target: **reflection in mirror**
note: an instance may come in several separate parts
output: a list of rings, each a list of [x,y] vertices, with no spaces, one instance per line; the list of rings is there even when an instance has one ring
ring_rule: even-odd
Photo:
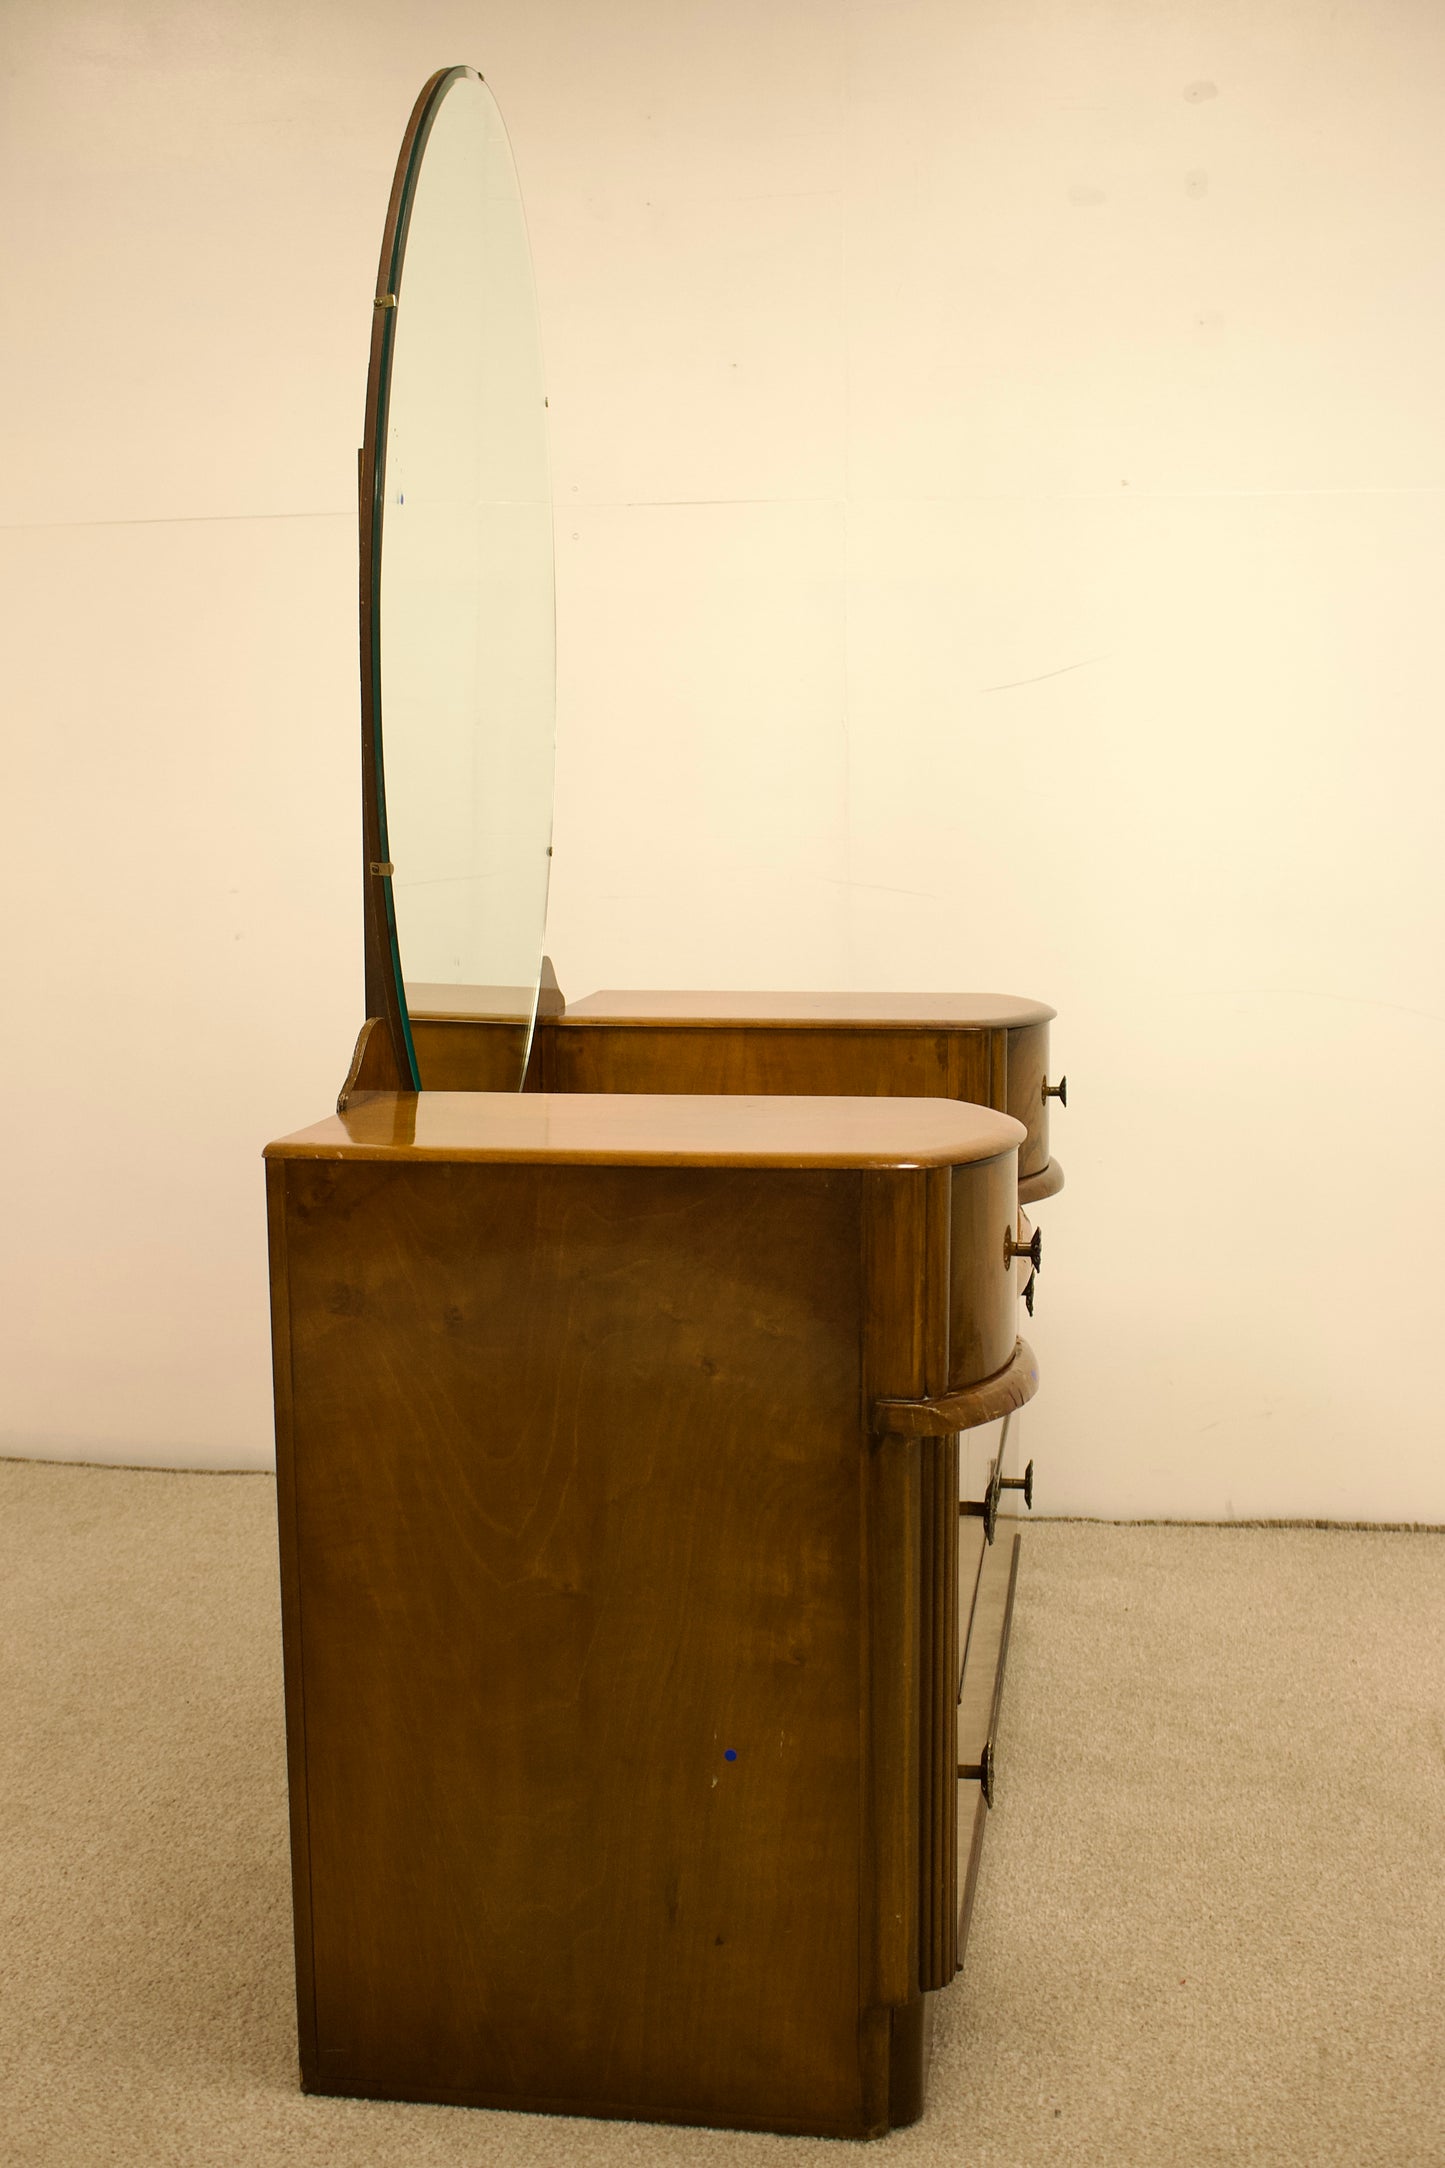
[[[488,87],[472,71],[456,69],[432,89],[431,126],[419,128],[406,175],[390,276],[396,311],[380,405],[377,480],[379,718],[384,754],[383,856],[391,862],[397,957],[411,1015],[460,1013],[498,1022],[502,1083],[521,1087],[534,1022],[543,942],[550,846],[555,693],[552,529],[541,357],[531,261],[520,194],[504,125]]]

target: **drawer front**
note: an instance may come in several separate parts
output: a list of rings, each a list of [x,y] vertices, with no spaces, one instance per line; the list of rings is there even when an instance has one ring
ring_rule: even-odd
[[[984,1522],[980,1514],[959,1512],[958,1520],[957,1663],[954,1687],[956,1701],[962,1699],[963,1675],[978,1583],[987,1550]]]
[[[1049,1055],[1049,1025],[1045,1022],[1008,1031],[1007,1080],[1004,1110],[1025,1125],[1029,1137],[1019,1154],[1020,1177],[1040,1173],[1048,1164],[1050,1156],[1048,1115],[1049,1103],[1044,1097]]]
[[[951,1198],[949,1384],[953,1391],[991,1376],[1011,1361],[1017,1338],[1017,1305],[1027,1268],[1006,1256],[1006,1239],[1015,1235],[1018,1218],[1016,1153],[1007,1153],[995,1159],[953,1168]]]
[[[952,1036],[943,1032],[727,1027],[569,1026],[564,1018],[546,1027],[544,1061],[548,1090],[619,1093],[944,1097],[951,1095]]]
[[[1020,1538],[1015,1534],[1001,1535],[981,1559],[969,1613],[957,1715],[958,1769],[975,1769],[992,1750],[1007,1653],[1017,1575]],[[963,1961],[987,1813],[981,1784],[976,1780],[959,1778],[956,1805],[958,1899],[957,1962]],[[970,1527],[968,1520],[961,1520],[961,1531]],[[963,1631],[963,1608],[960,1604],[960,1627]]]
[[[961,1663],[959,1640],[960,1604],[959,1580],[958,1443],[956,1435],[923,1441],[921,1473],[924,1659],[920,1668],[923,1691],[919,1710],[922,1784],[919,1841],[920,1862],[919,1985],[926,1992],[947,1986],[956,1972],[958,1903],[956,1824],[958,1777],[957,1711]]]

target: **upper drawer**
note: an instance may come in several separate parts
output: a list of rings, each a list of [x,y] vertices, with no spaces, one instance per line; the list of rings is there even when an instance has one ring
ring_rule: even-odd
[[[946,1096],[1016,1114],[1029,1132],[1019,1171],[1030,1176],[1047,1168],[1049,1155],[1043,1086],[1051,1008],[1041,1002],[994,994],[774,994],[600,993],[538,1023],[544,1088],[559,1091],[619,1092]]]
[[[1017,1232],[1018,1216],[1016,1155],[1010,1152],[993,1159],[953,1167],[951,1190],[949,1361],[949,1390],[976,1383],[1002,1369],[1012,1359],[1017,1339],[1017,1302],[1022,1286],[1019,1265],[1008,1256],[1008,1240]]]
[[[1048,1079],[1049,1023],[1040,1022],[1008,1030],[1006,1084],[1003,1109],[1026,1126],[1029,1141],[1020,1149],[1019,1172],[1021,1177],[1041,1172],[1050,1162],[1049,1103],[1043,1092]]]

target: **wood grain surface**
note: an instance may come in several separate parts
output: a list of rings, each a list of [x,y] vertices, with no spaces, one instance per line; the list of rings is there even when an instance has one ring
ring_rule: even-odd
[[[942,1096],[1007,1111],[1022,1121],[1028,1134],[1019,1161],[1025,1175],[1041,1175],[1048,1166],[1048,1103],[1043,1096],[1052,1012],[1047,1005],[1000,995],[885,995],[638,993],[594,995],[539,1027],[537,1041],[542,1089],[568,1092]]]
[[[947,1096],[988,1104],[988,1034],[920,1029],[882,1030],[818,1024],[802,1028],[773,1028],[752,1023],[660,1026],[647,1023],[574,1026],[566,1017],[546,1029],[541,1047],[547,1089],[590,1092]]]
[[[528,1089],[565,1093],[947,1097],[1010,1112],[1028,1132],[1020,1154],[1020,1176],[1035,1199],[1062,1188],[1062,1172],[1050,1166],[1048,1103],[1042,1094],[1049,1060],[1049,1022],[1056,1013],[1045,1004],[997,994],[860,994],[623,991],[594,994],[564,1010],[552,978],[538,1019]],[[514,1028],[485,1018],[501,1008],[496,989],[414,988],[412,1032],[422,1084],[427,1089],[487,1091],[512,1086],[515,1071]]]
[[[362,1099],[381,1093],[393,1094],[405,1088],[405,1080],[397,1066],[395,1042],[386,1019],[375,1016],[367,1019],[361,1027],[348,1071],[338,1096],[337,1113],[343,1113]]]
[[[308,1158],[563,1162],[653,1165],[691,1162],[715,1165],[879,1167],[944,1166],[1006,1157],[1010,1166],[1024,1132],[1011,1118],[980,1107],[936,1100],[705,1097],[694,1095],[640,1097],[559,1093],[425,1093],[376,1096],[266,1147],[267,1159]]]
[[[565,1018],[591,1027],[612,1022],[647,1022],[669,1027],[747,1023],[758,1027],[781,1026],[825,1029],[838,1021],[880,1027],[908,1026],[925,1030],[1011,1028],[1050,1021],[1058,1013],[1047,1004],[1000,993],[922,993],[605,990],[566,1005]]]
[[[293,1560],[288,1642],[294,1750],[304,1768],[315,2047],[305,2078],[314,2088],[836,2131],[863,2129],[859,2044],[864,1781],[859,1730],[866,1642],[859,1175],[361,1162],[276,1162],[289,1412],[282,1434],[283,1559]],[[895,1602],[916,1619],[917,1587],[904,1555],[875,1563]]]
[[[411,1028],[421,1087],[424,1092],[516,1092],[527,1052],[528,1026],[521,1024],[463,1018],[449,1018],[412,1013]]]
[[[1012,1359],[1017,1337],[1018,1305],[1023,1282],[1018,1262],[1006,1255],[1006,1242],[1018,1219],[1016,1163],[1000,1158],[971,1170],[951,1186],[951,1302],[948,1387],[955,1391],[994,1375]]]
[[[921,2110],[926,2080],[919,1937],[922,1917],[924,1710],[929,1700],[922,1592],[923,1495],[922,1459],[915,1442],[898,1433],[882,1433],[864,1456],[867,1659],[860,1699],[864,1747],[864,1883],[860,2035],[863,2123],[871,2133],[912,2120]],[[863,1178],[864,1405],[869,1409],[881,1396],[921,1394],[946,1366],[946,1342],[939,1344],[940,1321],[946,1332],[947,1305],[922,1299],[930,1277],[946,1270],[947,1217],[925,1172],[897,1175],[867,1173]]]

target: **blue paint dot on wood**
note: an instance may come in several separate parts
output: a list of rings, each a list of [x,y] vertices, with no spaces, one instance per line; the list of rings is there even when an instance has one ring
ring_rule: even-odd
[[[724,1758],[729,1762],[734,1762],[737,1758],[736,1750],[730,1749],[726,1749]]]

